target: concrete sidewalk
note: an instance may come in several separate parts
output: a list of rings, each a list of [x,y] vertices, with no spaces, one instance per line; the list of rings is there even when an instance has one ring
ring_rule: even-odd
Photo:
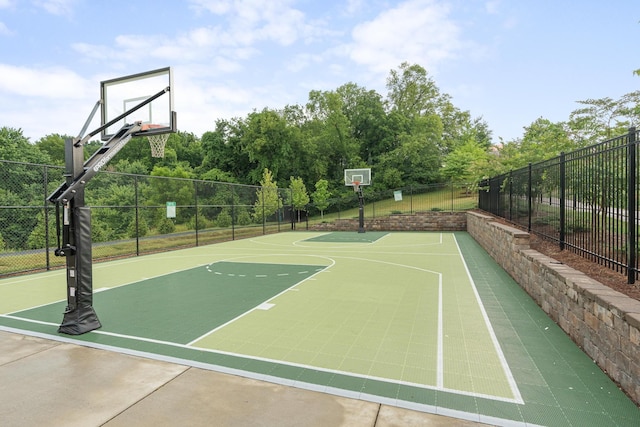
[[[480,426],[473,422],[418,412],[381,404],[351,399],[254,380],[197,368],[8,332],[0,331],[0,423],[3,427],[14,426],[193,426],[377,426]]]

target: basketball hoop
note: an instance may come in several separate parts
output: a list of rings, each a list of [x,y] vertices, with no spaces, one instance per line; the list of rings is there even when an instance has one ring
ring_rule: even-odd
[[[354,192],[358,192],[360,188],[360,181],[353,181],[353,184]]]
[[[157,158],[164,158],[164,149],[169,136],[169,133],[162,134],[148,135],[147,138],[150,144],[152,157]]]

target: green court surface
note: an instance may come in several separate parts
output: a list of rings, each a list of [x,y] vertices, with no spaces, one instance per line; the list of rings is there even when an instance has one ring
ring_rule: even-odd
[[[103,328],[74,338],[56,333],[64,308],[64,271],[0,280],[0,327],[60,339],[189,364],[284,384],[499,425],[640,425],[640,411],[593,362],[557,327],[467,233],[329,233],[291,232],[94,265],[94,304]]]

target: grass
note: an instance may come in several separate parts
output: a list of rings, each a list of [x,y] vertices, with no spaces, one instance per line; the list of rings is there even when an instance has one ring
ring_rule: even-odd
[[[46,254],[44,250],[35,251],[7,252],[0,255],[0,276],[46,270]],[[196,246],[195,230],[188,232],[183,232],[166,235],[141,238],[139,242],[139,254],[145,254]],[[238,228],[234,230],[230,228],[199,230],[198,235],[198,245],[209,244],[235,239],[263,235],[263,225]],[[98,262],[120,257],[124,257],[136,255],[136,243],[135,239],[93,244],[92,251],[94,262]],[[65,258],[54,256],[51,248],[49,260],[49,270],[65,267]],[[278,232],[278,224],[267,224],[264,230],[265,235]],[[281,227],[288,227],[288,224],[281,224]]]
[[[406,214],[429,211],[460,211],[473,209],[477,207],[478,199],[477,193],[468,193],[461,189],[455,189],[453,195],[450,188],[445,188],[425,193],[409,195],[405,194],[402,201],[396,201],[392,198],[377,201],[367,202],[367,196],[365,192],[365,201],[364,214],[365,218],[373,218],[399,214]],[[314,223],[323,222],[330,222],[342,218],[358,218],[359,214],[359,208],[355,207],[339,212],[325,213],[321,219],[320,214],[310,218],[310,222]]]

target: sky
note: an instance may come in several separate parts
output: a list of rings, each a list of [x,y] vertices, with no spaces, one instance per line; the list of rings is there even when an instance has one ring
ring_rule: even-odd
[[[199,136],[214,129],[216,120],[247,116],[250,112],[306,103],[311,90],[330,91],[350,82],[386,97],[386,78],[404,62],[423,66],[441,91],[450,95],[454,106],[486,121],[496,143],[521,138],[526,127],[541,117],[555,122],[564,121],[581,105],[576,101],[609,97],[613,99],[640,89],[640,77],[632,73],[640,67],[640,0],[623,0],[249,0],[0,0],[0,127],[19,128],[32,143],[49,134],[77,135],[99,97],[100,81],[164,67],[172,67],[179,130]],[[100,126],[95,119],[90,130]]]

